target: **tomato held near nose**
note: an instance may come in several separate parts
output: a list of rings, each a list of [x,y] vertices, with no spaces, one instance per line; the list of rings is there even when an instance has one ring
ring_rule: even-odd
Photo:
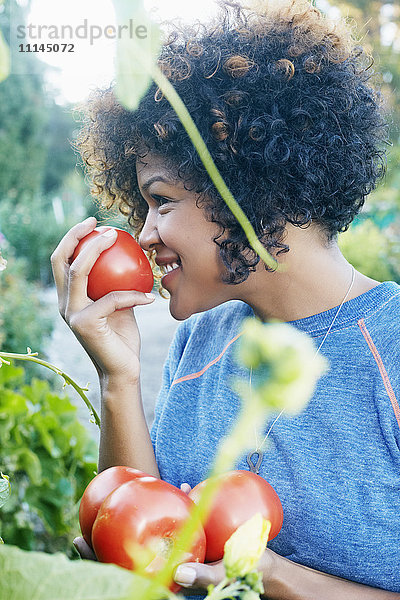
[[[192,500],[181,490],[159,479],[150,476],[140,478],[124,483],[107,496],[100,508],[92,530],[92,542],[95,553],[99,561],[116,564],[127,569],[143,569],[149,574],[154,574],[162,566],[177,542],[180,533],[194,506]],[[195,541],[178,562],[204,562],[206,541],[202,524],[198,522]],[[180,588],[172,582],[170,590],[176,591]]]
[[[271,485],[259,475],[248,471],[237,470],[225,473],[219,477],[219,487],[214,497],[210,511],[206,520],[203,524],[206,536],[207,547],[205,561],[210,562],[219,560],[223,558],[225,543],[237,528],[257,513],[261,513],[263,517],[271,522],[271,527],[269,539],[273,539],[280,531],[283,521],[283,510],[279,497]],[[189,497],[197,504],[207,480],[200,483],[190,491]]]
[[[117,239],[111,247],[102,252],[89,273],[87,293],[89,298],[96,300],[113,291],[134,290],[142,292],[150,292],[153,286],[154,280],[152,271],[149,261],[141,248],[134,238],[127,232],[117,228],[106,227],[117,231]],[[97,228],[79,241],[72,256],[72,262],[78,256],[83,249],[91,240],[105,232],[106,228]]]
[[[139,477],[147,477],[148,475],[136,469],[124,466],[113,466],[99,473],[93,478],[84,491],[80,504],[79,511],[79,521],[82,534],[85,540],[90,546],[92,545],[91,538],[93,524],[97,516],[98,511],[102,503],[111,492],[125,482],[130,481]]]

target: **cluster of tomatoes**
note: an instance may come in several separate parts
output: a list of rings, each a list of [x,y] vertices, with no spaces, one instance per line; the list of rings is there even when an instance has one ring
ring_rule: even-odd
[[[80,502],[79,517],[82,534],[87,543],[92,547],[99,561],[116,564],[127,569],[136,569],[144,557],[149,561],[144,570],[150,575],[156,573],[167,558],[193,508],[193,504],[198,502],[207,480],[200,483],[187,494],[173,485],[135,469],[123,466],[116,466],[99,473],[88,485]],[[183,557],[182,562],[210,562],[222,559],[225,543],[238,527],[258,512],[265,518],[271,521],[270,540],[278,534],[282,526],[283,514],[281,503],[274,489],[261,477],[251,472],[238,470],[228,472],[221,476],[217,491],[205,522],[198,524],[195,542]],[[173,584],[171,588],[176,592],[178,588]]]

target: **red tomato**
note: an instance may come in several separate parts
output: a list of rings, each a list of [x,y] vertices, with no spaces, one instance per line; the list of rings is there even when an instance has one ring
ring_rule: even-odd
[[[273,539],[279,532],[282,526],[283,518],[283,512],[281,502],[273,487],[261,477],[254,473],[242,470],[228,472],[220,476],[220,486],[214,498],[207,520],[203,524],[206,536],[207,545],[205,561],[210,562],[219,560],[223,558],[225,543],[236,529],[258,512],[266,519],[271,520],[271,529],[269,539]],[[200,483],[191,490],[188,496],[197,504],[207,480]]]
[[[91,545],[91,539],[92,527],[97,515],[99,509],[102,503],[111,492],[122,484],[133,479],[140,477],[147,477],[148,475],[139,470],[124,466],[116,466],[107,469],[98,474],[88,485],[85,490],[80,503],[79,512],[79,520],[82,534],[86,542]]]
[[[107,496],[100,508],[92,530],[93,549],[100,562],[114,563],[129,570],[140,567],[145,568],[149,574],[155,573],[167,558],[183,526],[189,517],[194,504],[191,499],[179,489],[161,480],[149,476],[124,483]],[[199,521],[197,538],[194,544],[185,554],[180,562],[204,562],[206,540],[204,531]],[[170,590],[176,591],[180,588],[172,582]],[[146,565],[139,564],[145,558]]]
[[[100,255],[90,272],[88,279],[88,297],[95,301],[111,291],[134,290],[142,292],[150,292],[153,286],[154,280],[150,264],[146,256],[140,246],[128,232],[115,228],[117,232],[117,238],[114,244]],[[72,262],[76,258],[88,242],[95,237],[101,235],[106,230],[97,228],[80,240],[72,256]]]

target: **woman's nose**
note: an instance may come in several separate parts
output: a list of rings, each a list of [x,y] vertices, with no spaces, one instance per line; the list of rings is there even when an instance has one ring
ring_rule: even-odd
[[[139,236],[139,244],[144,250],[149,251],[157,244],[161,242],[158,232],[155,215],[153,215],[153,211],[150,209],[148,213],[143,227]]]

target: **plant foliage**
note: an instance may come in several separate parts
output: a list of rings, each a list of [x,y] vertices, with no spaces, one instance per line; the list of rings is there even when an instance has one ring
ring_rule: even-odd
[[[30,345],[42,353],[44,346],[52,330],[52,322],[45,312],[39,298],[37,286],[26,281],[26,267],[24,261],[8,255],[7,268],[0,272],[0,348],[6,348],[10,352],[22,352]],[[33,370],[29,370],[30,375]]]
[[[135,596],[135,592],[143,593],[149,584],[148,580],[144,579],[137,575],[113,565],[106,565],[88,561],[69,561],[64,555],[56,554],[52,556],[37,552],[25,552],[15,547],[5,545],[0,548],[0,560],[1,600],[132,600]],[[166,597],[167,593],[160,592],[157,598]]]
[[[68,398],[54,393],[47,382],[33,379],[30,385],[23,385],[23,369],[4,365],[0,370],[0,469],[9,474],[13,492],[7,502],[0,509],[0,534],[6,543],[16,545],[24,549],[52,552],[70,547],[72,538],[79,534],[77,513],[78,501],[95,470],[96,445],[77,418],[77,410]]]

